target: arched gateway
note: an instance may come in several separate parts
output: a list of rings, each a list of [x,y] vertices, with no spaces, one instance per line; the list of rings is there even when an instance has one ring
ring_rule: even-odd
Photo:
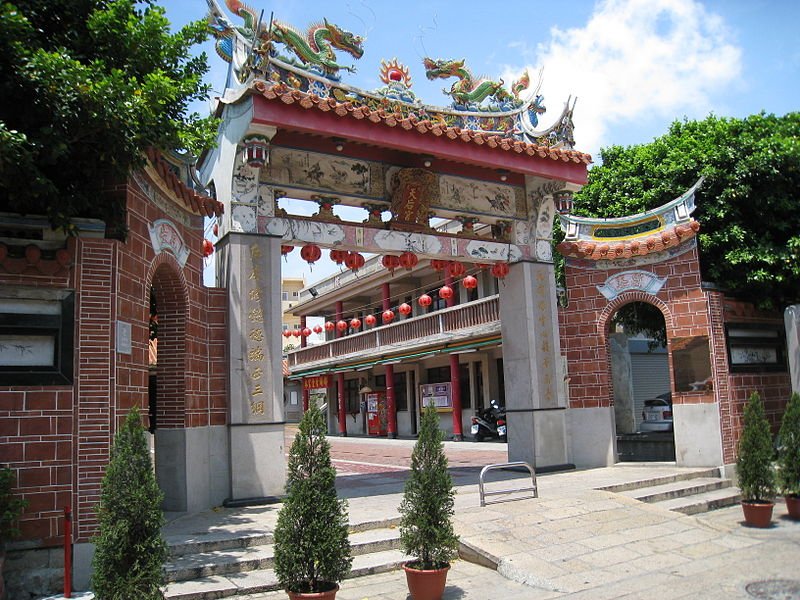
[[[280,332],[280,246],[309,244],[348,251],[396,255],[409,250],[419,258],[509,264],[510,272],[500,296],[507,406],[516,413],[511,423],[509,457],[547,465],[569,463],[551,246],[555,194],[568,195],[585,183],[589,156],[572,149],[572,109],[568,102],[553,128],[536,131],[538,115],[544,112],[541,96],[526,91],[530,84],[527,73],[507,91],[500,83],[474,79],[462,61],[424,59],[427,78],[456,78],[449,93],[454,104],[442,110],[422,104],[413,94],[409,69],[396,61],[382,63],[381,78],[386,86],[371,92],[351,88],[339,79],[339,57],[347,53],[357,58],[363,53],[362,39],[327,22],[310,28],[307,37],[276,21],[265,24],[239,2],[226,3],[244,22],[244,27],[234,26],[215,2],[210,2],[218,53],[231,63],[231,83],[217,109],[222,121],[217,148],[204,156],[200,164],[202,182],[212,187],[226,208],[217,245],[218,282],[229,290],[231,480],[233,499],[275,495],[283,492],[283,411]],[[312,217],[291,216],[277,207],[277,199],[286,197],[318,202],[320,210]],[[371,217],[364,223],[345,222],[332,214],[336,204],[367,208]],[[439,234],[428,226],[430,217],[460,219],[465,227],[457,234]],[[491,237],[471,234],[476,223],[490,225]],[[378,215],[388,210],[392,215],[387,224]]]

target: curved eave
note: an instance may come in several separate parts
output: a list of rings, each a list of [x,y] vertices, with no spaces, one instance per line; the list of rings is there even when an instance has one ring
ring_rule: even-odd
[[[587,179],[587,165],[592,162],[590,155],[578,151],[547,147],[477,131],[448,126],[435,122],[380,109],[376,110],[349,102],[340,102],[334,98],[324,98],[294,89],[282,83],[272,84],[262,81],[252,83],[252,90],[255,95],[253,122],[325,136],[336,136],[367,144],[386,147],[407,152],[426,153],[448,160],[495,168],[503,168],[513,172],[562,180],[583,185]]]
[[[151,175],[156,176],[161,180],[164,188],[172,193],[177,203],[182,205],[190,212],[196,215],[210,217],[220,217],[223,213],[223,205],[212,197],[199,193],[182,182],[178,176],[171,170],[169,162],[155,149],[151,147],[146,150],[146,155],[152,169]]]

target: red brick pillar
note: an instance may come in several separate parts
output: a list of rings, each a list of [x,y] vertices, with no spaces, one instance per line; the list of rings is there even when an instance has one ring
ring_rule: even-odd
[[[453,407],[453,439],[459,441],[463,441],[462,422],[462,410],[460,386],[459,359],[457,354],[450,354],[450,361],[451,383],[451,391]]]

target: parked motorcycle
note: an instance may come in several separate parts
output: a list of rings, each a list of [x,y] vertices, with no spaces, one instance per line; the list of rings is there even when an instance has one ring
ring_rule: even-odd
[[[471,418],[471,433],[477,441],[481,441],[487,438],[496,438],[502,441],[507,441],[506,416],[505,407],[500,407],[496,400],[492,400],[489,407],[483,410],[479,410],[477,414]]]

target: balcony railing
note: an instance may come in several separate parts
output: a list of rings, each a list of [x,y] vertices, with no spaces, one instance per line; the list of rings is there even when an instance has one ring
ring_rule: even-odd
[[[293,351],[287,355],[290,368],[301,365],[366,352],[393,345],[429,339],[443,334],[499,321],[499,296],[494,296],[386,325],[364,332],[351,335]]]

